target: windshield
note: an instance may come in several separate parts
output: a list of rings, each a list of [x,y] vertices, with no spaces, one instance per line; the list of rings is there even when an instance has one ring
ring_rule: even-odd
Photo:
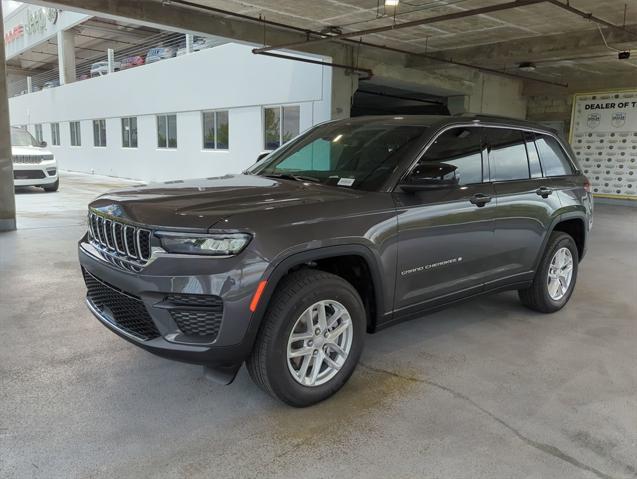
[[[36,140],[27,130],[16,128],[11,128],[11,146],[40,146]]]
[[[275,153],[268,158],[250,168],[248,173],[314,182],[335,186],[340,186],[371,191],[378,190],[397,167],[407,147],[423,135],[427,127],[418,125],[367,123],[346,124],[340,123],[323,125],[312,130],[288,147],[284,147],[279,154]]]

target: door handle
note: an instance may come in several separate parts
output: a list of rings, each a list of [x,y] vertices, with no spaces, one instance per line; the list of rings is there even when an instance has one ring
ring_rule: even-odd
[[[541,187],[536,190],[536,194],[544,198],[549,198],[547,197],[553,193],[553,192],[551,188],[546,187],[542,186],[544,187]]]
[[[488,203],[492,200],[491,196],[480,193],[474,195],[470,198],[470,202],[475,205],[479,207],[483,207],[484,205]]]

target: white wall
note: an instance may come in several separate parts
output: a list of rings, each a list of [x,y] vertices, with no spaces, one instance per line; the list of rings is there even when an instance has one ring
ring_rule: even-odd
[[[62,169],[139,179],[146,181],[214,176],[241,171],[251,165],[263,147],[263,106],[287,104],[300,105],[300,131],[330,118],[331,75],[328,68],[317,65],[253,55],[250,47],[236,44],[226,44],[214,48],[117,73],[9,99],[12,125],[28,125],[33,133],[33,124],[43,124],[44,139],[48,142]],[[229,151],[202,150],[202,110],[224,109],[229,111]],[[177,112],[178,149],[157,149],[156,114]],[[122,148],[121,117],[136,116],[138,127],[138,149]],[[106,118],[107,148],[93,147],[92,120]],[[81,121],[82,147],[70,147],[69,121]],[[51,146],[50,122],[60,122],[61,146]]]

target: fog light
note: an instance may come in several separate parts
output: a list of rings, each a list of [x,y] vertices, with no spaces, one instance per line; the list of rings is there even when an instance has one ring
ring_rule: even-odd
[[[57,171],[56,168],[47,168],[47,170],[46,170],[49,176],[55,176]]]

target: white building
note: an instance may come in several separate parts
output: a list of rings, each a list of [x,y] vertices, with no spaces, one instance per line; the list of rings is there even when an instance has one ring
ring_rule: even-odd
[[[56,48],[58,68],[50,86],[59,78],[60,85],[39,90],[32,77],[27,81],[28,69],[12,74],[16,96],[9,99],[11,124],[26,126],[35,137],[47,142],[61,169],[137,179],[146,181],[215,176],[241,171],[253,163],[260,152],[271,149],[313,125],[330,119],[331,69],[324,66],[251,54],[251,46],[228,43],[93,78],[79,80],[81,49],[96,50],[104,47],[104,42],[92,47],[86,46],[82,26],[96,20],[89,16],[24,5],[5,17],[5,41],[9,66],[18,58],[25,66],[35,64],[34,53],[43,45]],[[159,34],[143,30],[145,38],[136,40],[146,51]],[[192,37],[181,36],[188,50],[192,50]],[[108,52],[104,48],[102,57],[95,60],[105,60]],[[131,37],[134,29],[125,31]]]

